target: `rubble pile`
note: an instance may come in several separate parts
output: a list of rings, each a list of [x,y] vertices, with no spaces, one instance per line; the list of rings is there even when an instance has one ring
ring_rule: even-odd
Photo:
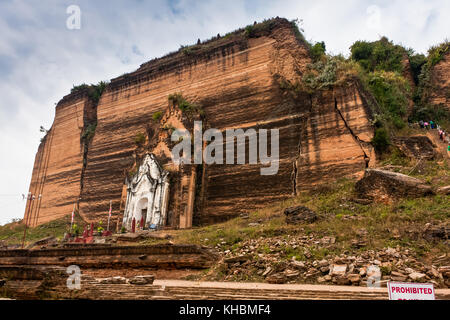
[[[312,283],[345,285],[366,286],[372,284],[379,286],[386,286],[387,281],[416,282],[427,282],[432,283],[438,288],[448,288],[450,284],[450,259],[447,253],[428,264],[418,260],[415,253],[411,250],[398,247],[394,248],[389,247],[379,251],[371,250],[361,251],[357,254],[331,254],[336,242],[336,237],[327,237],[317,238],[312,235],[296,236],[287,235],[278,237],[253,239],[242,242],[239,248],[223,250],[225,243],[220,243],[215,247],[223,258],[202,280],[247,281],[264,281],[270,283]],[[361,237],[355,241],[355,248],[364,241],[364,232],[361,232]],[[320,258],[318,252],[324,252],[324,247],[329,253]]]

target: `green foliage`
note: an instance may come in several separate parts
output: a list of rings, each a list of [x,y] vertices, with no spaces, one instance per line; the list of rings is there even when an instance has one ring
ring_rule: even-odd
[[[188,101],[183,97],[181,93],[173,93],[175,94],[170,94],[168,98],[169,102],[171,102],[175,105],[176,105],[181,109],[183,113],[192,114],[196,113],[202,115],[203,115],[203,111],[201,107],[194,103],[192,103]]]
[[[431,66],[433,66],[440,62],[443,58],[443,57],[450,49],[450,41],[446,41],[438,45],[434,46],[432,46],[428,51],[428,59],[427,63]]]
[[[389,135],[387,130],[384,128],[376,128],[374,136],[371,142],[377,152],[382,153],[387,151],[389,147],[390,143]]]
[[[81,137],[82,141],[89,142],[94,137],[97,125],[97,122],[93,122],[93,123],[88,124],[84,129]]]
[[[419,83],[419,76],[420,76],[423,65],[427,62],[425,55],[421,54],[410,54],[409,56],[409,60],[411,68],[411,70],[413,74],[413,78],[416,85]]]
[[[185,55],[190,55],[192,54],[194,50],[193,51],[193,47],[196,47],[194,46],[185,46],[181,45],[180,48],[181,52]]]
[[[359,63],[365,70],[370,72],[377,71],[382,71],[380,70],[402,73],[403,69],[402,61],[403,57],[407,52],[402,46],[395,45],[385,37],[383,37],[379,40],[374,42],[361,41],[357,41],[350,47],[351,53],[351,58]]]
[[[275,25],[276,21],[277,20],[271,19],[265,19],[263,22],[250,25],[246,26],[244,30],[244,34],[246,38],[253,38],[269,34],[273,29]]]
[[[322,55],[322,58],[318,61],[307,66],[308,70],[302,79],[302,85],[307,91],[312,92],[315,90],[327,88],[332,86],[349,80],[359,76],[360,72],[360,67],[354,61],[346,59],[342,55],[332,56]]]
[[[158,112],[153,113],[152,118],[154,121],[158,121],[160,120],[162,116],[162,112],[160,111],[156,111]]]
[[[107,82],[103,81],[98,82],[100,83],[88,85],[84,83],[80,85],[76,86],[75,86],[71,89],[71,93],[72,93],[83,90],[87,90],[87,93],[89,97],[94,104],[95,106],[99,104],[98,103],[102,94],[106,88],[107,84]]]
[[[245,27],[245,36],[248,38],[255,37],[256,31],[255,33],[255,29],[253,25],[249,25]]]
[[[397,147],[393,146],[390,146],[390,148],[391,152],[383,156],[382,164],[385,165],[390,165],[407,167],[411,164],[411,160]]]
[[[428,99],[429,93],[432,89],[431,82],[431,67],[427,60],[427,62],[422,66],[422,70],[419,76],[419,84],[413,97],[414,101],[417,105],[421,105],[426,104]]]
[[[383,276],[385,276],[390,275],[392,271],[392,268],[389,264],[388,266],[380,266],[380,270]]]
[[[332,58],[327,59],[318,61],[308,66],[308,71],[305,75],[302,80],[304,85],[311,90],[323,89],[332,86],[336,81],[336,75],[337,63],[336,59]]]
[[[96,106],[97,105],[99,101],[102,94],[106,88],[107,83],[103,81],[101,81],[96,85],[92,86],[90,91],[89,92],[89,96]]]
[[[325,43],[322,41],[323,42],[318,42],[312,46],[311,45],[310,51],[313,61],[317,61],[320,60],[321,57],[325,55],[326,49]]]
[[[121,233],[126,233],[126,230],[125,226],[122,226],[121,229]]]
[[[304,30],[298,26],[301,24],[303,20],[295,19],[290,21],[293,31],[295,36],[298,41],[308,43],[305,39],[304,35],[303,34]]]
[[[144,133],[140,132],[136,134],[134,138],[134,141],[136,145],[141,146],[145,143],[146,139],[146,137]]]
[[[408,98],[410,95],[410,88],[408,82],[401,75],[391,72],[378,71],[367,74],[367,83],[370,90],[376,99],[383,112],[384,119],[393,124],[398,129],[404,128],[405,124],[403,118],[406,114],[408,102]]]
[[[441,106],[435,106],[427,105],[423,106],[419,104],[417,105],[416,105],[410,118],[410,120],[416,122],[421,120],[425,121],[429,120],[433,120],[439,122],[444,121],[450,119],[450,114],[448,110]]]
[[[86,89],[90,86],[85,83],[82,84],[78,85],[73,85],[73,88],[71,89],[71,93],[78,92],[76,91],[81,91]]]
[[[82,229],[77,224],[73,224],[72,227],[72,228],[71,232],[77,236],[80,234],[81,234]]]

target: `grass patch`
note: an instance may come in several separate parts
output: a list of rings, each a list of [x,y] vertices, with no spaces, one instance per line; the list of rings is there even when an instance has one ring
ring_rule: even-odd
[[[27,229],[25,245],[29,244],[41,239],[51,236],[62,239],[65,233],[70,231],[71,214],[64,217],[32,228],[28,227]],[[22,243],[25,226],[22,220],[18,222],[14,222],[0,226],[0,240],[4,240],[10,245],[17,245]],[[81,217],[76,213],[74,217],[74,224],[75,224],[81,227],[85,224]]]

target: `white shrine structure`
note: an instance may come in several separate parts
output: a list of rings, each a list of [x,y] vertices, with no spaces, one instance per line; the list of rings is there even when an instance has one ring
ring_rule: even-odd
[[[153,154],[147,153],[136,174],[131,179],[131,181],[126,180],[127,188],[127,195],[124,213],[123,224],[128,230],[132,228],[133,219],[135,219],[136,228],[141,227],[142,220],[145,228],[154,227],[160,227],[166,225],[169,197],[169,172],[162,169],[160,165]]]

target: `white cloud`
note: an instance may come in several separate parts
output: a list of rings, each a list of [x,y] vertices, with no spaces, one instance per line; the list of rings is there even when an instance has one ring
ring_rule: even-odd
[[[448,36],[450,5],[447,1],[389,1],[302,1],[296,0],[274,1],[218,1],[159,0],[151,1],[132,0],[128,1],[49,0],[35,1],[13,0],[0,2],[0,111],[0,148],[3,152],[0,161],[0,224],[15,217],[22,217],[25,203],[20,200],[20,194],[27,193],[35,155],[41,135],[39,125],[50,127],[53,120],[55,103],[70,91],[73,84],[90,83],[106,80],[134,70],[143,62],[178,49],[180,45],[193,44],[199,38],[203,40],[219,34],[223,34],[257,21],[276,16],[303,19],[306,38],[316,41],[325,41],[329,52],[347,54],[349,46],[358,39],[375,40],[384,34],[396,42],[423,52],[430,46],[444,40]],[[67,30],[66,25],[66,8],[73,3],[81,7],[81,30]],[[370,17],[366,9],[375,5],[379,10],[381,24],[373,29],[367,22]]]

